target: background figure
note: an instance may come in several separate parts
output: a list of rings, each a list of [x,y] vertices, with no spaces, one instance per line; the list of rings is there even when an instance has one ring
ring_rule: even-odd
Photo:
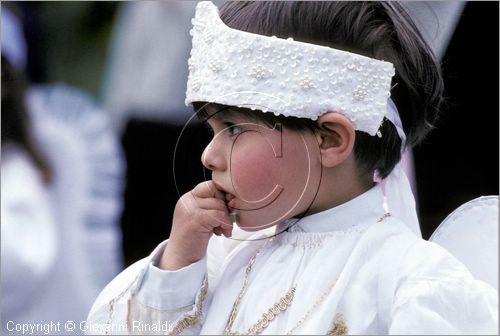
[[[42,296],[45,288],[50,281],[52,272],[59,253],[59,243],[50,192],[52,172],[32,137],[29,119],[23,99],[24,83],[14,67],[3,55],[1,66],[2,88],[2,149],[1,172],[1,225],[2,311],[3,330],[5,326],[5,322],[24,314],[27,309]]]
[[[2,263],[2,330],[6,332],[7,322],[22,323],[41,323],[74,321],[77,325],[84,320],[92,302],[101,289],[122,269],[121,244],[118,219],[121,212],[123,164],[120,146],[104,112],[97,107],[89,95],[78,89],[62,84],[33,85],[25,90],[14,85],[21,76],[20,72],[8,66],[10,62],[2,57]],[[7,139],[14,138],[20,128],[28,125],[27,120],[31,126],[23,136],[37,145],[36,149],[29,145],[13,147]],[[2,6],[2,31],[22,31],[16,20],[3,20],[4,15],[9,12]],[[14,39],[2,40],[2,50],[17,49],[8,43],[23,43],[22,35]],[[41,184],[35,173],[40,174],[51,183]],[[3,28],[8,21],[18,27]],[[19,147],[28,154],[23,156]],[[61,333],[68,333],[61,327]],[[74,333],[81,333],[78,327]]]
[[[48,85],[37,85],[30,88],[28,95],[29,106],[35,127],[34,131],[38,142],[43,146],[48,157],[53,164],[54,174],[54,196],[57,206],[55,210],[58,220],[62,223],[58,227],[61,243],[65,252],[57,257],[63,273],[64,269],[73,264],[73,271],[66,274],[65,281],[68,290],[74,286],[84,302],[91,297],[122,269],[121,244],[121,236],[118,223],[122,208],[122,180],[124,169],[121,150],[115,134],[111,129],[105,114],[93,101],[89,95],[82,91],[64,84],[52,84]],[[61,295],[61,300],[66,301],[65,296]]]

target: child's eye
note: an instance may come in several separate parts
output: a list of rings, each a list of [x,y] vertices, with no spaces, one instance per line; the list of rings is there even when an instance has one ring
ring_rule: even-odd
[[[242,131],[241,127],[235,125],[235,124],[228,122],[225,123],[226,128],[230,135],[235,135],[241,132]]]

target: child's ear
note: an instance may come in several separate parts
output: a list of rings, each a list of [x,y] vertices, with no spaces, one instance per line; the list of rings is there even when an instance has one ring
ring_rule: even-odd
[[[355,140],[355,131],[353,126],[347,118],[341,114],[336,112],[329,112],[319,117],[317,122],[319,129],[316,134],[322,161],[322,165],[326,167],[334,167],[346,160],[353,151]]]

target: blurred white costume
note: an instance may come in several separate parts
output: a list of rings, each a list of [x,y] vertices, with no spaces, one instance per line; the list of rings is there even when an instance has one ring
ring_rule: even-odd
[[[50,190],[44,182],[40,172],[27,152],[17,145],[7,144],[2,147],[1,174],[1,234],[2,238],[1,251],[2,275],[2,313],[3,326],[8,319],[23,313],[31,304],[32,300],[38,297],[51,279],[51,273],[59,250],[56,226],[52,207]]]
[[[77,324],[84,321],[89,308],[102,287],[122,269],[119,223],[121,204],[123,166],[120,149],[116,136],[107,123],[106,116],[92,102],[89,96],[78,90],[64,85],[49,85],[30,88],[27,99],[34,139],[49,163],[52,173],[52,182],[48,185],[43,184],[37,170],[23,151],[9,145],[2,153],[2,328],[5,334],[8,320],[17,323],[43,323],[73,321]],[[59,332],[67,333],[62,327]]]

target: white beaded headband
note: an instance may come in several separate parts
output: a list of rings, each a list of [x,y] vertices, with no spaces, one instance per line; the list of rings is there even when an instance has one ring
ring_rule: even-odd
[[[387,113],[387,108],[394,68],[391,63],[328,47],[286,39],[261,35],[233,29],[224,24],[215,5],[207,1],[198,3],[191,33],[192,45],[186,95],[186,105],[199,101],[256,109],[280,115],[315,119],[329,111],[335,111],[343,114],[351,121],[355,128],[375,136]]]

